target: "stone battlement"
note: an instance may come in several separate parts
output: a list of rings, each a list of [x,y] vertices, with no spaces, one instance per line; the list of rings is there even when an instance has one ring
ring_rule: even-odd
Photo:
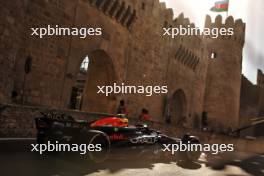
[[[224,36],[220,36],[219,39],[231,40],[235,41],[240,44],[242,45],[244,44],[245,36],[245,24],[241,19],[233,20],[235,19],[231,16],[227,17],[223,24],[222,20],[222,16],[218,15],[215,19],[214,23],[209,15],[206,16],[205,27],[207,28],[211,28],[209,29],[216,28],[233,28],[234,30],[234,35],[230,36],[226,35]]]

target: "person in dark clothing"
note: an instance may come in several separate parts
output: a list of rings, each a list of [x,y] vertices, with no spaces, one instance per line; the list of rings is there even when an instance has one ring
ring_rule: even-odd
[[[208,121],[207,112],[203,111],[202,114],[201,124],[202,128],[203,131],[207,131],[208,129]]]
[[[147,109],[143,108],[141,113],[139,117],[139,120],[142,121],[150,121],[151,120],[151,116],[149,115],[149,111]]]
[[[123,114],[127,116],[128,116],[128,112],[126,106],[125,105],[125,101],[123,100],[121,100],[119,105],[117,109],[117,114]]]

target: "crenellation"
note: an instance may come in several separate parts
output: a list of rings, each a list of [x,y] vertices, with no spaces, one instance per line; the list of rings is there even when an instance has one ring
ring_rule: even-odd
[[[234,27],[234,23],[235,24],[233,16],[228,16],[225,21],[226,26],[229,27]]]
[[[160,2],[159,5],[159,9],[160,7],[161,11],[163,11],[167,9],[166,4],[165,2]]]
[[[195,28],[195,24],[194,23],[190,23],[190,27],[193,28]]]
[[[184,18],[183,22],[183,26],[187,26],[190,25],[190,21],[189,18]]]
[[[206,14],[205,22],[205,26],[203,27],[208,28],[210,28],[212,24],[212,21],[211,16],[207,15]]]
[[[205,28],[210,28],[208,29],[217,28],[224,28],[229,29],[227,28],[232,28],[234,33],[233,35],[219,35],[218,39],[220,39],[234,41],[242,45],[244,44],[245,32],[245,23],[240,19],[238,19],[234,21],[234,18],[231,16],[227,17],[224,23],[222,21],[222,17],[223,16],[219,15],[216,17],[214,22],[212,22],[211,18],[208,14],[206,17]],[[205,36],[205,38],[211,38],[214,36]]]
[[[222,21],[222,16],[221,15],[217,15],[215,19],[214,26],[220,28],[221,28],[223,24],[222,22],[223,20]]]
[[[182,13],[178,15],[179,16],[175,18],[173,22],[174,22],[173,26],[177,26],[181,24],[183,24],[184,16],[184,14]]]
[[[171,23],[173,20],[174,15],[173,11],[174,10],[170,8],[166,8],[164,9],[162,8],[158,10],[160,11],[159,14],[160,14],[162,18],[161,19],[165,20]]]
[[[245,23],[242,23],[244,22],[240,19],[237,19],[235,22],[235,32],[236,40],[242,45],[244,45],[245,37]]]
[[[168,8],[164,11],[166,19],[169,21],[173,21],[174,13],[173,14],[173,9],[172,8]]]

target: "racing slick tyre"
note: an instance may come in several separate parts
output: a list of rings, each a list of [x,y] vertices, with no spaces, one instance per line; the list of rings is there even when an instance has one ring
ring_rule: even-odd
[[[187,160],[195,162],[196,161],[200,158],[201,155],[201,151],[187,151],[186,154],[186,158]],[[191,137],[189,141],[191,145],[192,144],[200,144],[200,142],[197,138],[193,138]]]
[[[110,150],[110,140],[108,136],[103,132],[95,130],[90,130],[89,133],[88,144],[91,144],[96,145],[100,144],[101,148],[101,151],[98,151],[88,152],[89,157],[93,162],[98,163],[104,162],[104,161],[108,159],[109,154]]]

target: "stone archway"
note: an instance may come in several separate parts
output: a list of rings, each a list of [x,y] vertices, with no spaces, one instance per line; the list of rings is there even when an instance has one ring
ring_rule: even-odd
[[[170,112],[171,120],[170,118],[171,123],[176,125],[181,127],[186,120],[186,112],[187,106],[186,97],[184,91],[182,89],[178,89],[172,96],[170,102]]]
[[[114,95],[110,96],[106,96],[105,94],[97,94],[98,90],[99,90],[97,86],[102,86],[113,85],[116,80],[116,74],[112,60],[106,52],[102,50],[96,50],[87,54],[88,59],[89,57],[87,73],[83,73],[81,77],[77,77],[76,83],[81,82],[83,83],[80,104],[78,109],[84,111],[92,112],[109,113],[113,113],[116,105],[116,98]],[[83,72],[83,65],[85,60],[82,59],[80,63],[80,67]],[[74,89],[78,88],[75,83]]]

